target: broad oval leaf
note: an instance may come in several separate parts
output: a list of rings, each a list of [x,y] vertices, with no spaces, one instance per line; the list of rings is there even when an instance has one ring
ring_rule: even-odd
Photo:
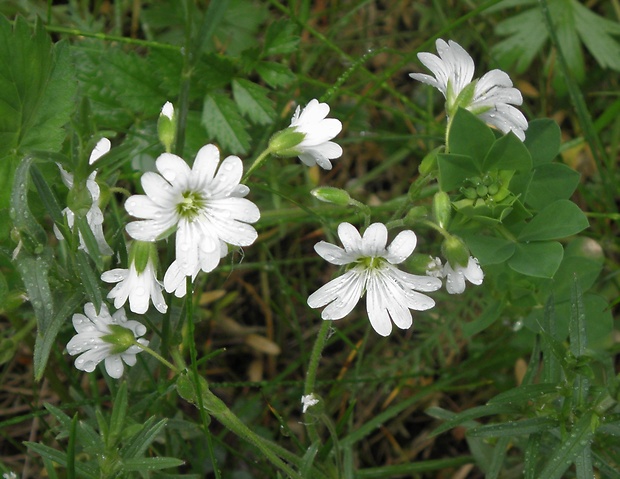
[[[590,226],[585,215],[577,205],[569,200],[558,200],[548,205],[528,222],[518,235],[518,239],[522,242],[533,241],[543,241],[564,238],[576,234]]]

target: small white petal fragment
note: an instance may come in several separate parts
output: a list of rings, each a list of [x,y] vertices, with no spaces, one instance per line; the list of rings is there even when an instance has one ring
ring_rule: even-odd
[[[106,370],[110,376],[116,379],[120,378],[124,369],[124,364],[131,366],[136,363],[136,355],[143,350],[135,345],[119,346],[119,341],[126,341],[127,334],[132,335],[136,341],[145,346],[149,345],[148,341],[140,337],[146,333],[146,327],[137,321],[127,320],[124,310],[121,309],[110,315],[107,305],[103,304],[98,316],[92,303],[87,303],[84,307],[85,315],[78,313],[73,315],[72,321],[77,334],[67,343],[67,350],[70,355],[76,356],[75,365],[77,369],[87,372],[92,372],[100,362],[104,361]],[[120,333],[113,327],[121,327]]]
[[[302,396],[301,400],[302,406],[302,413],[304,413],[305,414],[310,407],[314,406],[319,403],[319,399],[313,394],[315,393],[310,393],[310,394]]]
[[[375,223],[367,228],[362,237],[350,223],[341,223],[338,228],[338,234],[344,248],[322,241],[315,245],[316,252],[327,261],[337,265],[349,265],[349,269],[342,275],[330,281],[308,297],[308,305],[313,308],[325,307],[321,315],[324,320],[337,320],[343,318],[353,310],[361,297],[365,294],[368,317],[372,326],[379,335],[388,336],[392,330],[392,322],[400,329],[407,329],[411,327],[413,320],[410,309],[422,311],[434,306],[434,300],[418,291],[430,292],[439,289],[442,283],[438,278],[427,276],[416,276],[399,270],[395,265],[403,262],[413,253],[417,240],[415,233],[409,230],[399,233],[391,244],[387,246],[388,232],[385,224]]]
[[[411,72],[410,77],[421,82],[432,86],[441,91],[446,100],[446,109],[448,116],[454,115],[458,107],[465,108],[481,118],[485,122],[505,133],[513,132],[522,142],[525,138],[525,131],[529,127],[524,115],[512,105],[520,106],[524,101],[519,90],[513,87],[513,83],[505,72],[497,69],[492,70],[484,75],[473,85],[473,96],[465,94],[463,99],[460,95],[471,83],[474,73],[474,62],[470,55],[458,44],[451,40],[447,43],[441,39],[437,39],[436,46],[439,56],[425,52],[419,53],[418,58],[435,76]]]

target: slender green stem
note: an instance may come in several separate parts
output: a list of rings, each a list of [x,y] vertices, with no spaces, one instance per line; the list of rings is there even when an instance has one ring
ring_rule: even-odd
[[[45,25],[45,29],[49,32],[65,34],[78,37],[96,38],[108,42],[115,42],[157,49],[173,50],[177,51],[181,50],[179,46],[127,37],[90,32],[78,29],[51,25]]]
[[[179,369],[156,352],[150,348],[136,341],[134,345],[138,347],[155,358],[175,373],[179,374]]]
[[[266,159],[271,153],[271,149],[267,148],[255,159],[253,163],[250,167],[246,172],[241,181],[241,182],[245,182],[250,176]]]
[[[213,449],[210,433],[208,429],[209,423],[204,403],[204,395],[210,393],[209,389],[203,390],[201,379],[198,372],[197,359],[197,354],[195,338],[195,327],[193,310],[194,306],[193,299],[193,282],[191,276],[187,276],[186,281],[185,314],[187,322],[190,354],[190,365],[192,374],[192,378],[197,392],[197,403],[206,440],[209,457],[213,465],[213,468],[216,479],[220,479],[220,475]]]
[[[364,225],[366,228],[369,226],[371,218],[371,211],[369,207],[365,204],[358,201],[352,198],[349,200],[349,204],[350,204],[358,208],[363,213],[364,217]]]
[[[304,388],[304,395],[308,395],[314,392],[318,367],[322,353],[331,325],[329,321],[324,320],[321,325],[319,332],[312,350],[308,367]],[[313,422],[307,425],[308,433],[312,442],[318,441],[319,437]]]

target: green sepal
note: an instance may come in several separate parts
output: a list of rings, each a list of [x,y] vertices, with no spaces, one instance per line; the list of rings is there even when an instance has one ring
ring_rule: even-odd
[[[269,142],[269,149],[274,156],[283,157],[293,157],[298,156],[300,152],[295,148],[306,138],[306,133],[298,132],[295,127],[289,127],[273,135]]]

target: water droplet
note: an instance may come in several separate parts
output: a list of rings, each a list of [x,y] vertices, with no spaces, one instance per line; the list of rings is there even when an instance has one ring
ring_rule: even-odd
[[[136,288],[135,287],[134,294],[140,296],[141,296],[145,295],[146,291],[145,291],[144,287],[140,286]]]

